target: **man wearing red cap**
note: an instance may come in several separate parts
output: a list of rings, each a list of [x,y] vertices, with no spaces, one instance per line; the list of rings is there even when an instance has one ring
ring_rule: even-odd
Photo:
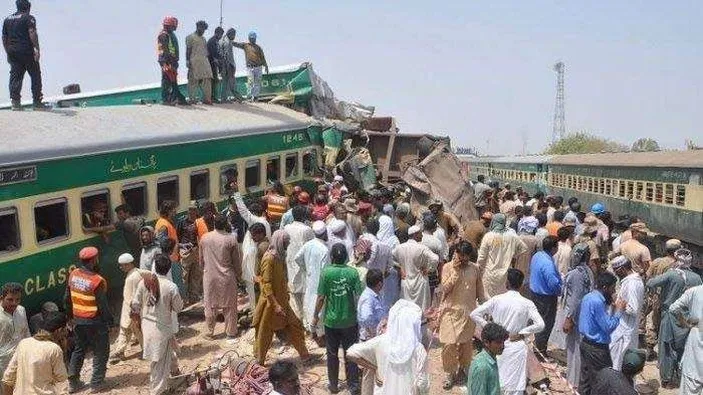
[[[66,311],[68,315],[73,317],[75,324],[75,348],[71,356],[68,372],[69,380],[69,393],[78,392],[84,385],[79,379],[87,348],[93,348],[93,371],[90,384],[93,391],[100,391],[104,385],[104,381],[109,354],[109,325],[113,323],[113,318],[109,310],[106,293],[107,285],[105,279],[96,272],[99,252],[97,248],[91,246],[80,249],[78,266],[69,274],[68,283],[68,288],[65,295]]]
[[[177,18],[170,16],[166,16],[163,21],[163,30],[159,33],[157,41],[158,55],[158,62],[162,71],[162,98],[163,104],[170,105],[180,104],[184,105],[188,103],[178,87],[178,83],[177,79],[178,73],[179,50],[177,38],[175,34],[178,24]]]

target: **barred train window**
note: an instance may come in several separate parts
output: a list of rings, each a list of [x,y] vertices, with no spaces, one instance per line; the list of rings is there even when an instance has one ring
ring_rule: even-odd
[[[109,196],[109,190],[104,189],[84,193],[81,198],[82,227],[86,229],[101,227],[107,226],[111,224],[111,214]]]
[[[68,216],[68,206],[66,198],[58,198],[37,203],[34,208],[35,229],[37,242],[41,244],[47,243],[65,238],[69,235]]]
[[[276,156],[275,157],[271,157],[267,160],[266,169],[267,181],[272,182],[280,180],[280,172],[281,168],[280,163],[280,157]]]
[[[607,195],[611,195],[612,191],[612,180],[608,179],[609,180],[605,180],[605,194]]]
[[[203,169],[201,170],[193,171],[190,175],[190,191],[189,200],[204,201],[208,199],[210,190],[209,183],[209,169]]]
[[[646,201],[653,201],[654,197],[654,188],[653,183],[648,182],[646,183],[645,184],[645,197]]]
[[[644,200],[644,194],[643,196],[644,187],[644,183],[640,181],[636,181],[635,184],[635,199],[638,200]]]
[[[20,241],[19,224],[17,212],[16,208],[12,207],[13,208],[6,208],[0,209],[0,253],[6,253],[16,251],[21,247]]]
[[[224,196],[230,195],[233,191],[233,185],[238,182],[238,172],[236,164],[231,164],[220,167],[220,194]]]
[[[179,191],[178,176],[170,176],[161,178],[157,180],[157,206],[160,208],[163,202],[167,200],[172,201],[176,203],[176,207],[178,207],[179,197]]]
[[[661,183],[656,183],[655,186],[655,192],[654,196],[655,202],[662,203],[663,199],[663,184]]]
[[[627,196],[626,189],[627,185],[626,182],[620,181],[619,184],[619,196],[624,198]]]
[[[669,204],[674,204],[674,185],[672,184],[665,184],[664,201],[664,203]]]
[[[681,206],[685,206],[685,202],[686,192],[685,185],[676,185],[676,191],[677,189],[676,196],[676,205]]]
[[[604,194],[605,192],[605,181],[604,179],[600,179],[599,181],[599,185],[598,192],[600,194]]]
[[[140,183],[130,184],[123,186],[122,191],[122,198],[123,202],[129,205],[132,211],[132,214],[136,216],[142,216],[146,214],[147,210],[147,196],[146,185],[145,181]]]
[[[632,181],[628,181],[627,184],[627,198],[631,200],[632,199],[634,198],[634,182]]]

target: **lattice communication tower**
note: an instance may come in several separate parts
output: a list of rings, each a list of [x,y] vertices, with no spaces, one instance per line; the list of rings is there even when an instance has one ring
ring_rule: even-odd
[[[553,143],[564,137],[566,132],[565,117],[564,81],[565,71],[565,66],[563,62],[559,61],[552,67],[557,74],[557,84],[555,105],[554,114],[552,136],[552,141]]]

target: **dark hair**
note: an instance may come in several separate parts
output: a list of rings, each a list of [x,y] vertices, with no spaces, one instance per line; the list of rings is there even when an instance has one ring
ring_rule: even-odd
[[[205,21],[201,20],[196,22],[196,27],[202,26],[206,28],[206,30],[209,25]]]
[[[345,264],[348,258],[348,254],[345,245],[341,243],[337,243],[332,246],[330,252],[330,256],[332,263],[337,264]]]
[[[371,234],[376,235],[380,229],[380,224],[378,219],[376,218],[372,218],[367,221],[366,226],[366,230]]]
[[[122,211],[126,213],[131,214],[132,211],[130,206],[127,204],[120,204],[122,205],[118,205],[114,210],[115,213],[120,213],[118,212]]]
[[[40,326],[42,329],[48,332],[53,332],[66,326],[68,319],[65,313],[55,311],[51,311],[43,314],[44,316]]]
[[[249,227],[250,233],[252,234],[256,233],[257,234],[264,234],[266,233],[266,229],[264,224],[259,222],[256,222]]]
[[[483,183],[484,183],[485,179],[485,175],[480,174],[480,175],[477,176],[477,181]]]
[[[252,213],[257,216],[261,216],[262,215],[264,211],[263,207],[260,203],[256,202],[254,202],[250,204],[249,209],[251,212]]]
[[[538,200],[540,200],[544,199],[545,194],[541,191],[539,191],[535,193],[533,197]]]
[[[292,208],[292,215],[294,220],[299,222],[303,222],[307,219],[308,215],[308,210],[307,206],[303,205],[298,205]]]
[[[558,239],[555,237],[550,235],[545,237],[542,242],[542,247],[543,251],[549,253],[550,251],[558,246]]]
[[[226,34],[228,35],[232,34],[236,34],[236,29],[232,28],[231,28],[227,30]]]
[[[608,287],[615,285],[617,282],[617,277],[613,274],[607,271],[605,271],[598,274],[596,280],[596,288],[602,290]]]
[[[164,200],[161,204],[161,205],[159,209],[159,214],[163,217],[169,214],[169,212],[175,209],[176,208],[176,204],[174,201],[170,200]]]
[[[514,212],[515,216],[523,216],[527,208],[521,205],[516,205],[514,209]]]
[[[570,208],[573,204],[578,202],[578,198],[574,197],[570,197],[567,201],[567,205],[568,204]]]
[[[508,188],[510,186],[506,185],[506,188],[507,190],[504,195],[504,200],[513,200],[515,196],[515,193]]]
[[[537,205],[537,209],[540,210],[544,209],[542,208],[548,208],[550,204],[542,200],[540,200]]]
[[[285,191],[283,185],[280,181],[275,181],[272,186],[271,188],[272,190],[280,195],[285,195]]]
[[[564,199],[563,200],[563,196],[559,195],[553,198],[553,201],[556,207],[560,207],[563,203]]]
[[[580,211],[576,213],[576,216],[579,221],[579,222],[583,223],[586,215],[586,213]]]
[[[207,201],[203,203],[202,208],[202,212],[203,214],[212,213],[212,214],[217,213],[217,208],[214,202],[210,201]]]
[[[580,202],[576,201],[569,204],[570,209],[575,212],[579,212],[581,210],[581,206]]]
[[[164,254],[157,254],[154,258],[154,268],[156,273],[160,275],[166,275],[171,268],[171,261],[168,255]]]
[[[298,370],[297,366],[293,363],[288,361],[279,360],[279,361],[274,362],[268,370],[268,378],[273,386],[274,390],[280,389],[279,386],[288,381],[298,376]]]
[[[424,227],[424,230],[433,231],[437,228],[437,219],[435,215],[430,211],[426,211],[428,212],[423,213],[422,223]]]
[[[547,221],[547,216],[543,213],[539,212],[534,215],[537,220],[538,220],[539,227],[543,227],[546,225]]]
[[[518,290],[522,285],[524,281],[524,274],[520,270],[513,268],[509,268],[507,272],[507,280],[511,290]]]
[[[219,34],[224,33],[224,29],[220,26],[219,26],[215,28],[214,32],[216,35]]]
[[[565,212],[561,210],[556,210],[553,215],[553,220],[557,222],[561,222],[563,221],[565,216]]]
[[[22,12],[27,11],[29,11],[31,8],[31,3],[27,0],[17,0],[16,3],[17,10]]]
[[[490,321],[483,329],[481,333],[481,340],[485,343],[496,341],[504,342],[509,336],[508,332],[501,325],[491,322]]]
[[[458,243],[458,244],[456,248],[456,251],[462,254],[462,255],[469,256],[473,253],[474,249],[473,246],[467,241],[463,240]]]
[[[563,226],[557,230],[557,235],[558,241],[563,241],[561,242],[568,240],[571,236],[573,232],[574,228],[571,226]]]
[[[226,230],[228,223],[227,219],[225,216],[218,214],[217,213],[214,217],[214,229],[222,231]]]
[[[378,269],[374,268],[370,269],[369,269],[366,275],[366,284],[369,288],[373,288],[379,284],[383,282],[384,277],[382,272]]]
[[[14,282],[8,282],[3,285],[1,291],[1,297],[3,298],[9,294],[23,293],[23,288],[21,284]]]
[[[327,199],[325,195],[319,193],[315,195],[315,204],[322,205],[320,204],[325,204],[327,203]]]
[[[172,253],[177,244],[175,240],[171,238],[168,238],[162,242],[162,249],[163,253],[170,254]]]

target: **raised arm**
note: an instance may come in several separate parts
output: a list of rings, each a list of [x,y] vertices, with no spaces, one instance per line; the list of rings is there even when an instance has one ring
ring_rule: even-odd
[[[256,220],[256,216],[254,216],[245,204],[241,195],[239,192],[235,192],[232,196],[234,198],[237,209],[239,213],[247,224],[250,227]]]

